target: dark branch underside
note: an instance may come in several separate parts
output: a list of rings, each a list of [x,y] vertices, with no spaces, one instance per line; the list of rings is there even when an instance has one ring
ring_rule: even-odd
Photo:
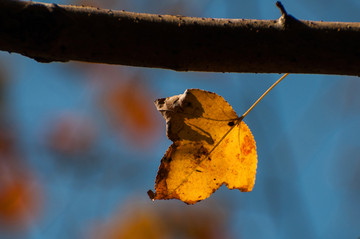
[[[164,68],[179,71],[242,72],[275,73],[279,72],[355,75],[360,75],[360,23],[299,21],[287,14],[276,20],[254,20],[198,18],[179,16],[144,14],[75,6],[64,6],[31,2],[0,0],[0,50],[19,53],[32,58],[40,62],[65,61],[71,60],[100,63],[117,64],[134,66]]]

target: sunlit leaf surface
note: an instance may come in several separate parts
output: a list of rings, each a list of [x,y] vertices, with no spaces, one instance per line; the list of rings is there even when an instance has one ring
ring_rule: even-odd
[[[158,100],[154,103],[167,121],[167,135],[173,142],[162,159],[156,180],[156,194],[148,193],[152,199],[179,199],[189,204],[193,204],[208,197],[224,183],[230,189],[238,189],[244,192],[251,191],[254,185],[257,163],[257,157],[255,141],[247,125],[240,120],[232,108],[222,97],[217,94],[197,89],[186,90],[184,94]]]

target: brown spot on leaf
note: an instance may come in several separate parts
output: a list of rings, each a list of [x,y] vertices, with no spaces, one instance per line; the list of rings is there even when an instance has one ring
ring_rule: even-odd
[[[194,154],[195,158],[198,159],[203,158],[201,157],[206,156],[208,155],[208,151],[205,147],[201,145],[197,152]]]
[[[242,145],[241,146],[241,152],[243,156],[246,156],[251,153],[254,148],[255,150],[255,144],[253,138],[249,137],[249,135],[247,135],[244,137],[244,141]]]
[[[228,126],[232,126],[230,127],[234,126],[234,122],[232,121],[231,120],[228,124]]]

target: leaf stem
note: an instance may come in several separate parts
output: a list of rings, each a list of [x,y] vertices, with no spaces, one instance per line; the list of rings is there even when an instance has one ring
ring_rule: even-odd
[[[250,111],[262,100],[265,96],[266,95],[279,83],[289,74],[287,73],[285,73],[282,77],[277,80],[271,87],[266,90],[260,98],[239,118],[240,121],[245,118]]]

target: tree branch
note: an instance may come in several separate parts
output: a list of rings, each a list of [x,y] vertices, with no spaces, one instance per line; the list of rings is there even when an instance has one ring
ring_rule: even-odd
[[[282,8],[282,16],[277,20],[255,20],[199,18],[179,16],[145,14],[107,10],[96,8],[4,0],[0,0],[0,50],[19,53],[41,62],[61,61],[65,62],[70,60],[135,66],[163,68],[182,71],[242,72],[275,73],[285,72],[292,73],[307,73],[353,75],[360,75],[360,23],[302,21],[295,19]]]

